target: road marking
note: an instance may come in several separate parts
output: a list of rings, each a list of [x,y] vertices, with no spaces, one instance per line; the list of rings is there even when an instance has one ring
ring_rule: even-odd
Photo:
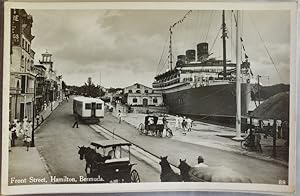
[[[112,138],[120,140],[124,140],[131,143],[132,144],[131,149],[131,153],[138,159],[140,159],[154,168],[160,172],[161,168],[159,164],[160,160],[161,159],[157,156],[149,152],[144,149],[125,139],[113,133],[107,129],[99,125],[89,125],[93,130],[102,135],[108,139],[112,139]],[[178,168],[171,164],[172,169],[177,173],[180,173],[180,170]],[[122,148],[125,150],[127,149]]]

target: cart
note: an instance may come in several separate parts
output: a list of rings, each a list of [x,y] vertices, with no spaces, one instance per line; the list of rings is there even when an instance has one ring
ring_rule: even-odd
[[[169,138],[173,136],[172,130],[167,126],[167,123],[162,124],[158,124],[158,118],[159,117],[155,116],[147,115],[149,116],[145,116],[145,120],[143,125],[143,123],[141,123],[138,128],[140,134],[143,135],[148,135],[162,137],[163,135],[163,131],[165,128],[166,132],[166,136]]]
[[[137,165],[130,162],[130,154],[131,156],[130,149],[131,143],[121,140],[99,140],[101,141],[91,142],[91,146],[93,146],[97,151],[100,147],[102,150],[102,155],[106,155],[108,150],[114,153],[119,152],[119,155],[106,160],[103,162],[98,162],[93,164],[93,167],[90,168],[90,173],[89,177],[96,178],[102,178],[104,183],[114,182],[116,179],[118,183],[127,182],[131,182],[135,183],[140,182],[140,178],[138,172],[134,169],[131,168],[135,165]],[[126,152],[126,147],[128,147],[128,156],[122,156],[122,152],[124,155]]]

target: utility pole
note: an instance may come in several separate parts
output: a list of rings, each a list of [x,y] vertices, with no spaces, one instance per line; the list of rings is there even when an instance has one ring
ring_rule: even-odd
[[[258,86],[258,102],[260,106],[261,97],[260,92],[260,80],[261,76],[259,75],[257,76]]]
[[[241,28],[240,14],[238,10],[236,12],[236,104],[237,108],[236,119],[236,136],[232,139],[239,141],[243,140],[245,139],[241,137],[241,83],[240,74],[241,56],[241,41],[240,39],[241,35],[240,26]]]

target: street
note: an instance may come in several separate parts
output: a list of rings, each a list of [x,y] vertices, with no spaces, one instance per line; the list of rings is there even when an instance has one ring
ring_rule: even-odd
[[[52,176],[61,177],[65,176],[72,177],[79,179],[79,176],[85,176],[85,160],[79,160],[78,147],[83,145],[88,146],[91,141],[105,139],[105,138],[94,131],[87,125],[79,124],[79,128],[72,128],[72,124],[74,123],[74,118],[72,114],[72,101],[69,101],[58,107],[45,122],[36,132],[36,146],[41,155],[44,159],[50,171]],[[132,156],[130,161],[137,164],[133,168],[137,170],[140,176],[142,182],[148,182],[159,181],[159,172],[144,162],[139,160]]]
[[[242,155],[221,150],[180,141],[174,139],[162,138],[140,135],[137,130],[127,123],[123,122],[118,124],[117,119],[109,113],[106,113],[104,119],[101,119],[100,125],[109,130],[114,130],[115,134],[120,136],[141,147],[157,156],[164,156],[168,155],[168,160],[175,165],[179,165],[179,159],[186,159],[189,164],[196,164],[197,157],[200,155],[204,157],[205,163],[211,166],[225,166],[233,169],[246,176],[250,177],[253,183],[265,183],[278,184],[278,180],[288,180],[287,167],[277,164]],[[84,167],[85,169],[85,161],[79,159],[78,151],[78,147],[83,145],[88,146],[91,141],[95,140],[106,139],[97,133],[87,125],[79,124],[79,128],[71,128],[74,122],[74,118],[72,114],[72,101],[70,100],[57,108],[40,128],[36,131],[36,145],[41,155],[45,160],[50,170],[51,174],[60,177],[66,176],[71,177],[85,176]],[[159,172],[145,162],[132,156],[131,163],[138,163],[134,167],[138,172],[142,182],[155,182],[160,181]]]

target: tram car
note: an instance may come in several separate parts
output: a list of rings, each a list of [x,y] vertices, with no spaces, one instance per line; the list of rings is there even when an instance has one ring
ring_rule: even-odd
[[[102,99],[86,97],[80,96],[81,97],[77,97],[73,98],[73,114],[78,116],[79,120],[83,121],[87,123],[96,123],[100,122],[100,118],[103,118],[104,116],[104,101],[100,100]]]

